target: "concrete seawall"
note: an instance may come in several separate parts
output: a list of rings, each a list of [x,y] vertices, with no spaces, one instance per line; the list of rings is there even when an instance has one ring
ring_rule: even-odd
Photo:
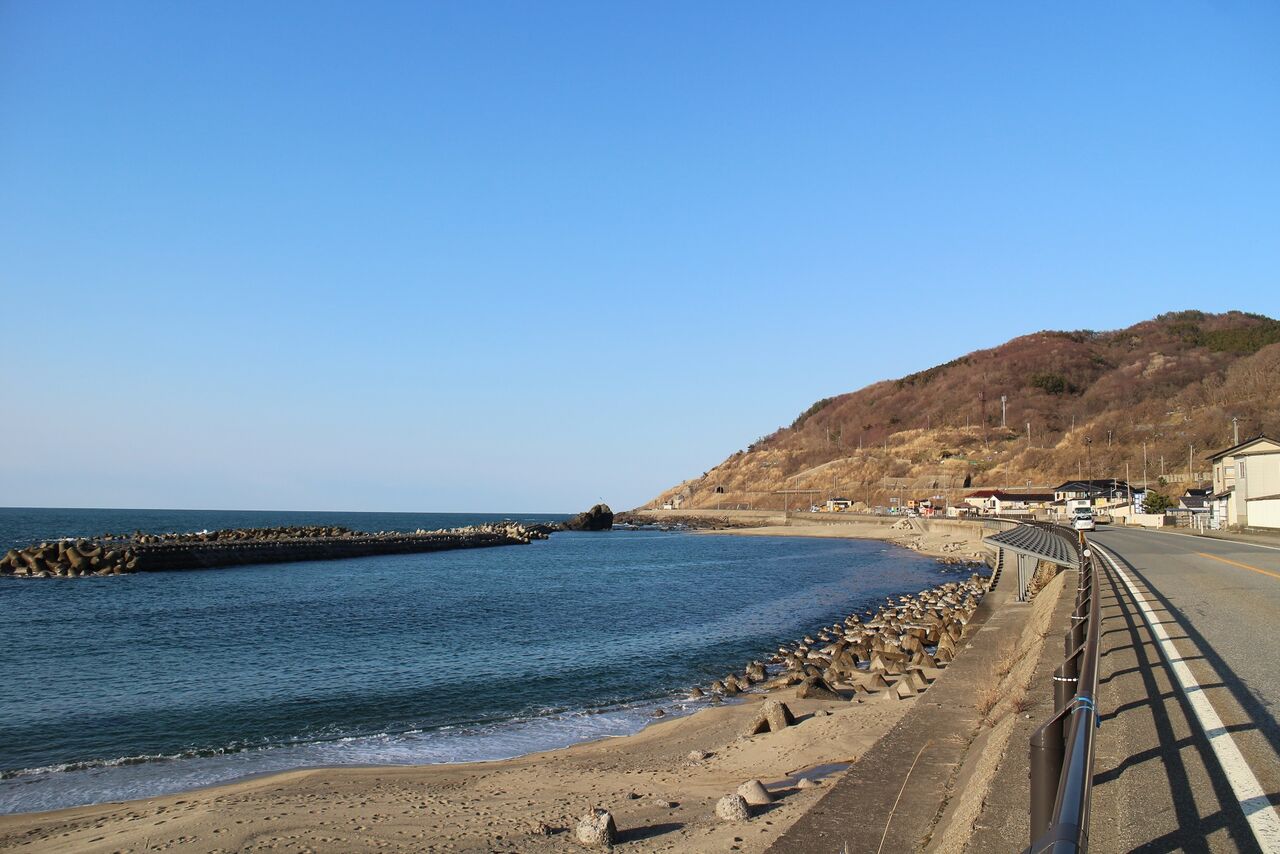
[[[327,560],[393,554],[416,553],[520,544],[526,541],[499,534],[434,534],[391,537],[332,538],[289,541],[254,541],[227,543],[168,543],[146,544],[135,547],[139,571],[164,571],[201,569],[253,564]]]
[[[60,540],[8,551],[0,560],[0,576],[28,578],[101,576],[150,571],[192,570],[255,564],[329,560],[393,554],[418,553],[524,544],[546,537],[560,526],[532,525],[504,522],[447,530],[406,533],[385,532],[373,534],[337,529],[244,529],[186,534],[115,536]]]

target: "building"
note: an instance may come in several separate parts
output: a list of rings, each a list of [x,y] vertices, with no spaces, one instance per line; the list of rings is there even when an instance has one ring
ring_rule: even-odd
[[[1178,509],[1194,515],[1207,514],[1210,510],[1210,501],[1213,490],[1209,488],[1189,488],[1178,499]]]
[[[1031,514],[1038,510],[1047,510],[1049,506],[1054,500],[1054,493],[1019,493],[1003,491],[997,491],[991,498],[994,515],[1026,515]]]
[[[961,501],[985,515],[1030,515],[1037,511],[1047,510],[1054,499],[1053,493],[1040,493],[1018,492],[996,489],[984,489],[966,495]]]
[[[1068,481],[1054,488],[1053,501],[1053,510],[1056,516],[1072,516],[1076,510],[1090,510],[1109,511],[1122,505],[1129,506],[1135,490],[1126,481],[1117,479],[1091,479]]]
[[[990,508],[990,499],[1000,490],[992,489],[981,489],[968,494],[962,498],[962,502],[976,512],[982,513]]]
[[[846,498],[840,497],[829,498],[825,503],[825,512],[841,512],[846,511],[852,508],[854,502]]]
[[[1280,442],[1261,435],[1208,456],[1213,468],[1213,492],[1209,499],[1211,525],[1216,528],[1237,527],[1280,528]]]

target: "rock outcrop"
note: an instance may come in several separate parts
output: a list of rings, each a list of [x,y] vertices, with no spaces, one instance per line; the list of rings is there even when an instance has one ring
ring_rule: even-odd
[[[563,524],[564,529],[572,531],[595,531],[608,530],[612,527],[614,519],[614,513],[607,504],[597,504],[588,510],[575,516]]]

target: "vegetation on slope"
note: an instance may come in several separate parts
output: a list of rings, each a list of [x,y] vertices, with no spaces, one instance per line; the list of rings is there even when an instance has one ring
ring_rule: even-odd
[[[1232,417],[1239,418],[1241,437],[1280,431],[1280,321],[1239,311],[1218,315],[1189,311],[1166,314],[1120,331],[1047,331],[1021,337],[917,373],[818,401],[791,423],[736,453],[703,475],[664,492],[654,503],[680,496],[685,507],[795,508],[836,495],[882,505],[892,497],[958,496],[970,488],[1048,486],[1072,477],[1126,477],[1141,483],[1145,448],[1147,478],[1153,482],[1162,474],[1173,484],[1206,471],[1203,454],[1232,444]],[[1001,395],[1007,398],[1005,422],[1001,421]]]

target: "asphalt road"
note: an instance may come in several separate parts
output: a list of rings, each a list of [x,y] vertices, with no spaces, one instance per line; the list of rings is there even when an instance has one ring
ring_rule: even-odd
[[[1280,803],[1280,727],[1276,719],[1280,697],[1280,550],[1207,538],[1103,528],[1091,538],[1121,559],[1118,570],[1108,572],[1102,588],[1103,626],[1099,697],[1102,722],[1097,741],[1090,847],[1098,851],[1241,851],[1280,850],[1280,838],[1264,835],[1280,825],[1273,808]],[[1146,623],[1139,603],[1120,575],[1126,574],[1171,643],[1173,661],[1186,663],[1183,673],[1200,686],[1184,688],[1160,643]],[[1260,787],[1259,797],[1242,802],[1242,780],[1253,778]],[[1195,713],[1198,703],[1202,714],[1221,718],[1221,727],[1207,732]]]

